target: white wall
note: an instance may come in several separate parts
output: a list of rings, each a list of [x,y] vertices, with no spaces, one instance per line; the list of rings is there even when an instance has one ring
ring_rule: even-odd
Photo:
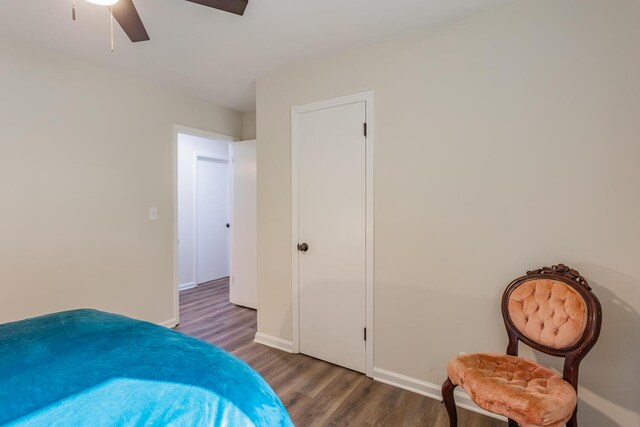
[[[195,219],[194,204],[195,153],[211,155],[229,161],[229,146],[228,142],[219,141],[202,137],[185,134],[178,134],[178,234],[179,238],[178,261],[178,282],[181,289],[185,289],[196,285],[194,275],[194,252],[195,232],[194,223]]]
[[[256,139],[257,134],[256,121],[256,110],[248,112],[243,113],[242,118],[243,125],[242,134],[242,140],[251,140]]]
[[[600,341],[582,364],[580,422],[582,426],[637,426],[640,421],[640,374],[637,365],[640,358],[640,23],[640,3],[636,0],[525,0],[433,29],[321,60],[295,65],[257,80],[258,170],[258,332],[291,341],[291,163],[290,107],[367,90],[375,90],[375,366],[437,385],[444,381],[447,361],[460,352],[505,351],[506,337],[498,303],[508,281],[535,267],[564,261],[588,277],[604,308],[604,324]]]
[[[174,157],[173,125],[178,124],[239,137],[242,127],[241,113],[171,91],[52,52],[0,37],[0,194],[1,207],[0,236],[0,323],[54,311],[85,307],[91,307],[124,314],[155,322],[169,321],[175,316],[174,215]],[[149,206],[158,207],[159,220],[148,221]]]

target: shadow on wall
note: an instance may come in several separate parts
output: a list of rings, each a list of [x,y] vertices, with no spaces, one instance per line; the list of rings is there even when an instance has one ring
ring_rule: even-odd
[[[610,289],[616,289],[623,294],[631,296],[640,292],[640,280],[625,275],[605,267],[589,263],[575,264],[575,268],[584,274],[602,305],[603,319],[601,334],[597,343],[581,364],[579,382],[579,421],[586,426],[629,426],[629,418],[640,419],[640,371],[638,365],[640,354],[640,314],[626,301]],[[536,353],[537,358],[540,363],[562,372],[562,359]]]

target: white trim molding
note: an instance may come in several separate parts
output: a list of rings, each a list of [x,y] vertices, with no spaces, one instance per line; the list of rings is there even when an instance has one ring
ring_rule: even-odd
[[[173,328],[177,326],[178,324],[178,322],[176,318],[174,318],[172,319],[158,323],[158,325],[168,328]]]
[[[179,133],[208,139],[219,140],[230,142],[235,142],[239,140],[239,138],[233,136],[212,132],[194,128],[182,125],[174,124],[173,128],[175,135]]]
[[[366,227],[365,248],[366,252],[365,267],[365,325],[367,332],[365,363],[365,375],[373,378],[374,356],[374,245],[374,139],[375,134],[374,115],[374,91],[369,91],[361,93],[327,100],[304,105],[296,106],[291,109],[291,163],[292,219],[292,240],[291,244],[292,270],[292,321],[293,333],[292,352],[300,353],[300,296],[299,287],[298,252],[297,247],[299,235],[298,210],[298,167],[297,163],[299,134],[298,127],[299,116],[304,113],[360,102],[365,102],[366,127]]]
[[[194,280],[193,282],[190,282],[182,284],[179,285],[179,290],[181,291],[189,289],[191,289],[197,286]]]
[[[374,371],[373,379],[380,382],[413,392],[440,401],[442,400],[441,389],[441,385],[431,383],[376,367]],[[456,402],[456,406],[500,420],[507,421],[506,417],[489,412],[477,406],[463,389],[457,389],[454,393]]]
[[[291,341],[286,340],[258,332],[255,336],[254,342],[284,351],[289,353],[293,353],[293,345]]]

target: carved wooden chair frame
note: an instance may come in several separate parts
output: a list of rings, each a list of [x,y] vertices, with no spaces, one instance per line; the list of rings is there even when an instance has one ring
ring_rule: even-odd
[[[516,279],[509,284],[503,294],[501,308],[503,317],[509,340],[506,355],[518,356],[518,345],[520,341],[532,348],[549,355],[565,358],[563,372],[563,379],[569,383],[577,392],[579,369],[580,362],[596,343],[600,333],[602,318],[602,312],[600,302],[593,293],[587,281],[575,270],[570,268],[563,264],[559,264],[527,272],[525,276]],[[587,308],[587,322],[583,334],[577,343],[568,348],[560,349],[547,346],[532,340],[520,332],[515,326],[509,314],[508,307],[511,294],[515,289],[525,282],[540,279],[546,279],[555,280],[566,284],[576,291],[583,299]],[[451,427],[457,427],[457,416],[453,390],[457,387],[448,377],[442,387],[443,402],[449,415]],[[567,423],[567,427],[577,427],[577,404],[571,418]],[[517,423],[509,418],[509,427],[517,427]]]

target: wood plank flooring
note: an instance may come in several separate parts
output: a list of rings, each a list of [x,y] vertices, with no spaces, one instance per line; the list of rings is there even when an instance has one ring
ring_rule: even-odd
[[[228,301],[229,288],[227,279],[222,279],[180,292],[180,324],[177,330],[212,343],[230,352],[244,360],[260,373],[276,392],[288,410],[295,425],[299,427],[316,426],[416,426],[445,427],[449,425],[446,413],[440,402],[405,390],[374,381],[359,373],[300,354],[291,354],[252,342],[256,332],[256,311],[232,305]],[[459,427],[505,427],[506,423],[469,411],[458,409]]]

